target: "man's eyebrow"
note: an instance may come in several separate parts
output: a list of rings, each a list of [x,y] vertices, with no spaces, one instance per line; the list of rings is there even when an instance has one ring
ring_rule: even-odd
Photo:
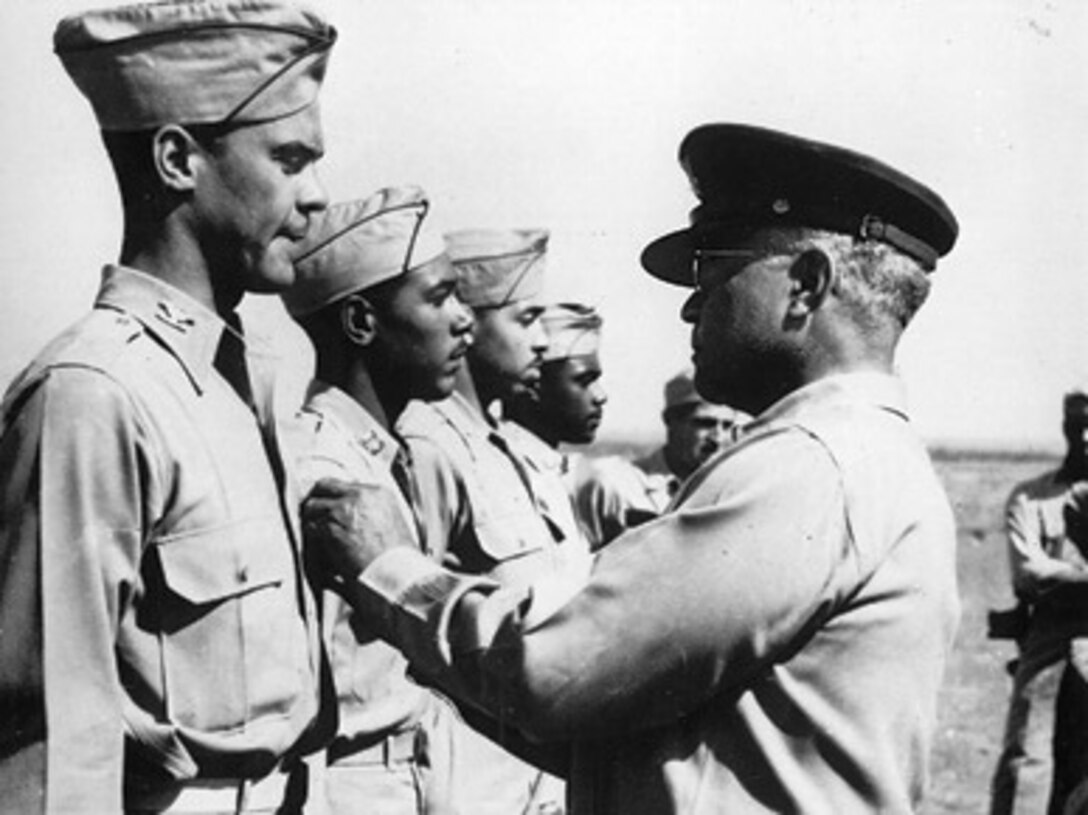
[[[273,154],[278,158],[305,158],[311,161],[316,161],[324,156],[324,148],[320,145],[311,144],[301,141],[294,141],[276,146],[273,150]]]

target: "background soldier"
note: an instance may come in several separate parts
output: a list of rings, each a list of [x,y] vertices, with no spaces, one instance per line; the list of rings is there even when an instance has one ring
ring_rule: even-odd
[[[411,398],[434,400],[450,395],[471,338],[472,316],[456,297],[457,275],[444,251],[441,235],[429,228],[427,199],[417,187],[386,188],[366,199],[331,207],[296,254],[297,283],[284,296],[285,305],[314,343],[317,370],[300,417],[303,451],[299,464],[300,480],[306,489],[321,477],[340,477],[395,496],[411,534],[408,545],[426,551],[416,519],[418,497],[412,479],[407,452],[391,429]],[[331,813],[450,815],[456,811],[453,772],[455,715],[445,700],[408,679],[404,657],[373,634],[367,623],[332,590],[323,593],[324,632],[337,690],[339,729],[327,752],[326,793]]]
[[[1065,800],[1077,782],[1088,777],[1088,587],[1088,392],[1074,389],[1063,400],[1063,431],[1067,452],[1060,467],[1015,487],[1007,503],[1006,526],[1013,590],[1028,612],[1026,629],[1019,635],[1019,657],[1016,663],[1003,748],[994,778],[992,813],[1062,813]]]
[[[735,439],[741,427],[751,417],[726,405],[713,404],[702,398],[695,389],[692,370],[684,370],[665,384],[662,417],[666,430],[666,442],[649,455],[632,462],[618,455],[586,460],[579,470],[575,487],[576,510],[594,551],[606,544],[625,530],[658,516],[665,511],[683,481],[724,446]]]
[[[290,253],[327,199],[313,167],[324,151],[317,96],[335,31],[318,16],[282,2],[180,2],[92,11],[62,20],[55,32],[55,51],[94,109],[121,193],[125,225],[119,265],[108,265],[92,312],[48,346],[10,388],[3,406],[0,479],[0,692],[5,747],[0,752],[0,807],[12,812],[293,811],[307,781],[299,760],[326,737],[315,724],[319,702],[319,645],[312,599],[303,582],[294,523],[298,497],[288,493],[274,425],[268,362],[245,339],[234,309],[246,291],[280,291],[294,280]]]
[[[930,290],[927,273],[954,243],[959,227],[937,194],[879,161],[840,148],[746,125],[719,124],[694,129],[681,144],[680,159],[700,199],[690,227],[655,240],[642,254],[645,269],[671,283],[695,287],[681,314],[691,325],[697,388],[704,396],[757,415],[741,439],[685,483],[670,513],[627,532],[599,552],[587,584],[574,594],[544,578],[522,593],[476,578],[457,579],[413,550],[371,537],[355,490],[340,483],[320,484],[305,509],[315,543],[329,548],[347,579],[351,603],[385,621],[384,634],[401,647],[417,669],[537,737],[572,749],[569,785],[573,813],[913,812],[926,785],[926,761],[936,723],[938,690],[959,617],[953,515],[925,449],[908,424],[903,387],[893,374],[897,341]]]
[[[548,348],[544,355],[538,389],[516,394],[503,402],[503,433],[525,462],[537,493],[549,505],[549,514],[557,518],[569,540],[583,539],[584,534],[574,515],[573,500],[576,473],[580,469],[582,456],[560,451],[560,443],[581,445],[593,442],[607,397],[600,382],[602,372],[599,357],[601,317],[593,307],[574,303],[561,303],[548,306],[541,317],[548,339]]]

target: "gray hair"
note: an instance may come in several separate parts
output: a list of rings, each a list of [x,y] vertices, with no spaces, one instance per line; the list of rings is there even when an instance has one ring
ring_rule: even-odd
[[[832,292],[852,309],[861,321],[867,324],[885,317],[893,318],[901,329],[906,327],[927,298],[931,284],[929,276],[917,261],[885,243],[817,229],[801,228],[790,238],[794,249],[817,248],[825,252],[835,264],[836,270]]]

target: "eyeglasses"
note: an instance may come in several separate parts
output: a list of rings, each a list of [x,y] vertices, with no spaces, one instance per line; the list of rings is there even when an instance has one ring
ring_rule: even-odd
[[[694,288],[699,292],[706,293],[718,285],[739,274],[755,263],[778,257],[784,257],[788,254],[781,250],[760,251],[749,249],[699,249],[693,251],[692,276]],[[714,273],[715,285],[709,285],[707,278],[710,273]],[[723,267],[727,272],[721,274]]]

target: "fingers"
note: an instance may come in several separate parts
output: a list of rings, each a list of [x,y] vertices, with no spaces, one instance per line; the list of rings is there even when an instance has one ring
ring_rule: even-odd
[[[358,486],[350,482],[334,478],[323,478],[316,483],[311,490],[308,496],[310,499],[317,498],[338,498],[345,497],[358,490]]]

